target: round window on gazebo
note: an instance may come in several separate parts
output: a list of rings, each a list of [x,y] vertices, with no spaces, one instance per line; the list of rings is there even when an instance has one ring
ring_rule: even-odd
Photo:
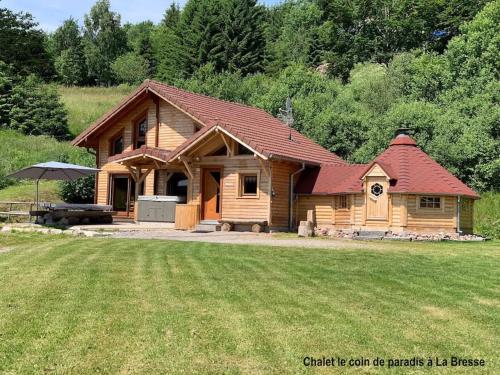
[[[376,197],[381,196],[379,195],[383,194],[383,186],[377,183],[376,183],[371,186],[371,194]]]

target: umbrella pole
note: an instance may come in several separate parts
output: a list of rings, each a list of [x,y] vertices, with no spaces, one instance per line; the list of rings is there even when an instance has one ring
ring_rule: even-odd
[[[39,210],[39,183],[40,179],[37,179],[36,186],[36,206],[38,212]]]

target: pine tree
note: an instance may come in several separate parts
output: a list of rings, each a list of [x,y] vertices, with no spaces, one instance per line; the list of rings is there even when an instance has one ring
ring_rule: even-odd
[[[222,0],[189,0],[184,9],[181,16],[178,29],[176,33],[181,43],[178,58],[184,74],[189,76],[202,66],[209,63],[213,64],[217,71],[220,71],[223,57],[223,21],[221,17],[222,13],[221,11],[223,4]]]
[[[224,59],[223,64],[226,69],[232,72],[241,72],[243,75],[257,72],[263,69],[263,64],[265,45],[265,40],[262,27],[263,21],[263,14],[262,7],[257,5],[256,0],[229,0],[225,8],[224,21],[225,21],[223,38],[224,44]]]
[[[179,23],[181,12],[179,5],[175,2],[173,2],[170,6],[165,12],[164,16],[162,20],[162,25],[174,30],[176,29]]]

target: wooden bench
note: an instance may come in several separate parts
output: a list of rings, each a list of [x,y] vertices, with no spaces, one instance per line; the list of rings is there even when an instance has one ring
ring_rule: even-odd
[[[237,225],[244,225],[249,226],[251,227],[251,231],[255,233],[259,233],[264,231],[268,224],[268,222],[267,221],[257,220],[222,220],[220,221],[221,225],[221,231],[225,231],[226,232],[234,230],[234,226]]]
[[[30,214],[39,218],[37,223],[52,225],[52,224],[67,225],[90,224],[111,224],[113,221],[113,216],[117,213],[113,211],[85,211],[57,210],[55,211],[32,211]]]

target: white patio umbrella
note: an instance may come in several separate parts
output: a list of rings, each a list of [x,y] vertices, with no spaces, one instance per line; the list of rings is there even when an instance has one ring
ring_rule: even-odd
[[[39,205],[39,180],[62,180],[71,181],[94,174],[100,171],[99,169],[91,168],[78,165],[58,162],[50,161],[52,162],[41,163],[22,169],[7,176],[8,177],[22,179],[29,179],[36,180],[36,206],[38,211]]]

